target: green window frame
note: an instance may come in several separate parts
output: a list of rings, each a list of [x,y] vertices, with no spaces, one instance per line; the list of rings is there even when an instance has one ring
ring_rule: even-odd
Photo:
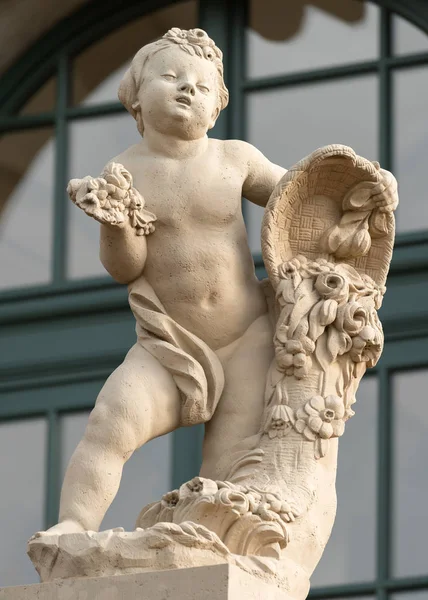
[[[67,239],[66,196],[69,124],[74,121],[122,113],[126,110],[118,101],[94,106],[69,106],[71,60],[87,46],[123,25],[154,10],[171,4],[170,0],[131,0],[127,2],[95,0],[55,27],[3,76],[0,82],[0,134],[35,129],[49,126],[55,129],[55,171],[52,282],[48,285],[8,290],[0,294],[0,326],[9,327],[25,322],[33,324],[53,317],[66,319],[80,315],[94,316],[101,305],[104,311],[127,312],[126,289],[105,277],[68,281],[65,274]],[[392,489],[393,413],[391,378],[396,371],[428,367],[427,343],[428,339],[428,285],[424,280],[428,267],[428,231],[398,235],[390,275],[390,289],[382,315],[386,342],[384,355],[374,374],[379,379],[379,411],[377,509],[377,558],[375,581],[313,589],[309,597],[318,599],[377,595],[378,600],[385,600],[390,593],[428,588],[428,574],[419,577],[393,578],[391,568],[391,526],[393,515]],[[246,139],[246,95],[252,91],[291,87],[312,82],[356,77],[362,74],[377,74],[379,79],[379,153],[382,166],[394,171],[392,151],[394,132],[392,75],[395,69],[405,69],[428,64],[428,52],[395,57],[392,52],[392,17],[395,12],[428,33],[428,4],[423,0],[374,0],[380,7],[380,59],[272,77],[249,79],[245,76],[247,8],[246,0],[199,0],[199,26],[207,30],[225,53],[225,76],[230,92],[230,106],[219,118],[215,131],[216,137]],[[61,370],[48,365],[44,368],[24,364],[12,369],[0,362],[0,394],[21,390],[35,391],[31,398],[14,407],[0,401],[0,420],[24,418],[43,415],[48,419],[48,453],[45,520],[47,526],[55,521],[58,509],[60,478],[58,455],[60,442],[59,416],[64,412],[88,409],[87,400],[80,402],[72,394],[50,402],[37,389],[67,383],[104,380],[124,355],[117,352],[95,357],[93,361],[76,361]],[[200,463],[202,427],[175,432],[173,459],[173,486],[195,475]],[[55,111],[30,115],[18,115],[18,111],[39,87],[53,75],[58,79]],[[400,314],[408,284],[416,285],[418,292],[413,313]],[[261,256],[254,257],[258,275],[264,274]]]

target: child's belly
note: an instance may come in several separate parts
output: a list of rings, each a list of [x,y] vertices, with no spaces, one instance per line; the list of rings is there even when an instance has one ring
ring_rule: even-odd
[[[169,315],[181,325],[202,339],[213,349],[222,348],[240,337],[254,320],[267,310],[264,293],[254,274],[254,266],[245,235],[229,236],[222,232],[204,231],[199,236],[197,231],[193,231],[189,239],[183,239],[182,231],[177,237],[173,233],[160,239],[158,244],[151,244],[144,274],[160,299]]]

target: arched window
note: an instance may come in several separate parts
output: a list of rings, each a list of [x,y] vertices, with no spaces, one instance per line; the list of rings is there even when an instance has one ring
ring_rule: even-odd
[[[428,378],[427,256],[428,246],[428,209],[425,202],[424,174],[428,145],[428,8],[423,0],[207,0],[103,2],[96,0],[58,24],[3,76],[0,87],[0,402],[0,480],[12,482],[0,499],[1,526],[0,553],[7,548],[7,558],[0,562],[0,586],[35,581],[35,574],[24,556],[27,536],[56,520],[60,484],[65,465],[82,432],[88,413],[106,376],[119,363],[134,340],[134,324],[127,305],[126,290],[107,277],[98,260],[98,227],[73,206],[64,193],[68,178],[98,173],[106,162],[139,138],[133,121],[116,97],[118,83],[135,51],[173,26],[205,28],[225,52],[225,73],[232,100],[213,131],[213,136],[247,139],[276,162],[287,168],[317,147],[333,142],[345,143],[397,173],[402,201],[397,214],[397,244],[382,314],[387,344],[379,367],[361,383],[356,414],[341,442],[338,477],[339,514],[328,548],[314,576],[312,598],[357,597],[414,600],[428,591],[426,551],[428,484],[423,465],[427,428],[423,400]],[[201,428],[191,428],[153,442],[128,462],[122,493],[103,524],[130,526],[140,507],[195,474],[200,460]],[[259,249],[260,209],[245,202],[243,208],[258,275],[264,275]]]

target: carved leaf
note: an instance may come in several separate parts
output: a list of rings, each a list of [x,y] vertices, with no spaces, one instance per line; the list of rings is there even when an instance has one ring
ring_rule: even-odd
[[[338,331],[335,326],[331,326],[328,330],[327,337],[327,357],[330,364],[336,359],[338,355],[342,355],[350,349],[351,342],[350,338],[346,333],[342,331]]]
[[[296,421],[296,418],[294,410],[289,406],[288,405],[284,405],[285,413],[289,422],[294,425]]]
[[[343,215],[339,224],[334,226],[324,234],[320,240],[320,245],[321,249],[327,252],[332,253],[338,258],[349,258],[363,256],[370,250],[371,244],[371,238],[368,229],[367,221],[370,213],[366,211],[348,211]]]
[[[296,329],[302,320],[316,303],[319,299],[318,293],[314,289],[312,279],[304,279],[296,292],[296,296],[297,300],[291,313],[289,325],[289,338],[293,337]]]
[[[315,356],[321,367],[326,372],[331,363],[327,349],[327,332],[326,332],[319,337],[316,345],[315,352]]]
[[[294,304],[295,298],[295,292],[292,280],[290,279],[282,279],[279,283],[277,289],[276,296],[282,304],[283,302],[288,303]]]
[[[385,236],[389,233],[389,225],[391,221],[390,215],[377,209],[372,212],[369,221],[369,231],[372,237],[377,238]]]
[[[371,182],[362,182],[353,188],[344,198],[342,205],[343,210],[346,211],[372,210],[374,207],[374,203],[371,199],[371,197],[376,191],[376,184]]]
[[[275,359],[271,364],[268,374],[266,387],[265,394],[265,403],[268,404],[274,399],[274,393],[276,389],[277,384],[284,378],[284,373],[278,370]]]
[[[324,318],[324,306],[328,301],[321,300],[313,307],[310,313],[309,318],[309,328],[308,337],[315,342],[321,336],[324,331],[325,327]],[[333,301],[337,305],[338,304]]]
[[[320,322],[324,327],[329,325],[335,320],[337,312],[338,304],[336,300],[328,299],[324,301],[320,311]]]
[[[315,443],[315,450],[314,455],[317,460],[323,457],[327,454],[329,447],[329,439],[316,438]]]

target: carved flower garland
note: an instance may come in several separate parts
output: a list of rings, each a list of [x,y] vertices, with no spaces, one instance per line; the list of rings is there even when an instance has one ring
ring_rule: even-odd
[[[302,379],[308,375],[312,365],[312,355],[314,355],[324,370],[339,356],[349,353],[350,358],[355,362],[367,362],[369,367],[375,365],[382,351],[383,339],[382,329],[376,311],[381,305],[384,288],[378,287],[368,275],[361,275],[353,268],[346,264],[335,264],[321,258],[315,261],[309,261],[303,256],[298,256],[282,264],[278,271],[281,279],[276,291],[276,297],[280,308],[280,312],[274,338],[275,355],[277,367],[284,375]]]
[[[275,405],[271,408],[264,432],[271,438],[281,438],[288,434],[292,429],[301,434],[308,441],[314,442],[314,456],[318,459],[326,455],[329,447],[329,440],[343,435],[345,428],[345,421],[354,414],[352,410],[346,410],[343,400],[339,396],[331,395],[324,397],[318,395],[313,397],[302,406],[295,411],[286,404]]]

